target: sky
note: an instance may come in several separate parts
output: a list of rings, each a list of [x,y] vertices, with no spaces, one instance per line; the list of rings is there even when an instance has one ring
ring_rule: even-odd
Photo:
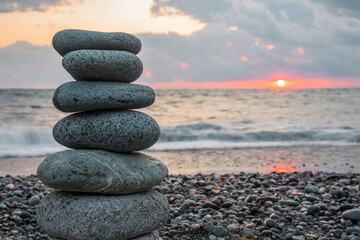
[[[136,35],[142,42],[142,51],[138,54],[145,67],[142,76],[135,83],[145,84],[157,88],[276,88],[275,80],[284,79],[288,88],[313,88],[360,87],[360,0],[334,0],[182,0],[23,0],[0,0],[0,88],[52,88],[74,79],[62,68],[61,57],[51,46],[52,35],[63,29],[79,29],[110,32],[126,32]]]

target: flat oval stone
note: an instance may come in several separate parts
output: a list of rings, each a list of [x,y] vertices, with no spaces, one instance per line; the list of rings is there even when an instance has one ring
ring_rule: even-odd
[[[345,219],[348,219],[354,221],[360,221],[360,209],[358,208],[354,209],[353,209],[345,211],[341,216]]]
[[[143,66],[141,60],[135,55],[126,51],[108,50],[79,50],[68,53],[64,56],[62,62],[63,66],[75,80],[102,81],[112,81],[128,83],[132,82],[139,78],[143,70]]]
[[[140,52],[141,48],[141,41],[136,37],[130,34],[121,32],[102,32],[82,30],[72,29],[66,29],[68,30],[63,30],[55,34],[52,41],[53,46],[58,53],[62,56],[72,51],[86,49],[109,50],[118,50],[127,51],[136,54]]]
[[[109,194],[127,194],[145,191],[159,184],[165,178],[168,173],[167,167],[160,161],[145,154],[137,153],[122,154],[99,150],[66,150],[64,151],[55,153],[50,155],[38,166],[37,175],[42,182],[52,188],[72,192],[83,192]]]
[[[55,107],[59,110],[65,112],[72,112],[96,110],[107,109],[133,109],[146,107],[151,105],[155,100],[155,94],[152,88],[142,85],[113,82],[97,81],[75,81],[73,82],[68,82],[59,86],[55,91],[52,100]]]
[[[169,207],[167,199],[157,191],[151,190],[152,191],[127,195],[95,195],[61,192],[53,192],[48,194],[37,207],[37,223],[41,229],[51,237],[63,239],[84,240],[98,239],[107,240],[123,240],[139,236],[150,233],[165,223],[169,215]]]
[[[92,149],[105,150],[115,152],[129,152],[142,150],[150,147],[158,140],[160,133],[160,129],[156,121],[147,114],[135,111],[125,110],[104,110],[100,111],[81,112],[70,115],[60,120],[53,128],[53,136],[57,142],[67,147],[77,149]]]

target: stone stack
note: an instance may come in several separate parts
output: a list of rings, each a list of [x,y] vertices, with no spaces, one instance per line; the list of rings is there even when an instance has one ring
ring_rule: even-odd
[[[77,30],[64,30],[56,34],[53,39],[53,46],[63,57],[63,67],[78,81],[68,82],[58,87],[53,96],[53,102],[56,108],[64,112],[77,112],[60,120],[53,129],[53,136],[60,144],[76,150],[67,150],[50,155],[38,167],[38,176],[42,182],[58,191],[48,194],[37,208],[37,222],[41,229],[51,237],[60,239],[89,240],[160,239],[156,229],[167,220],[169,213],[169,206],[166,198],[152,188],[163,180],[168,172],[167,167],[158,160],[144,154],[131,152],[147,149],[159,139],[160,128],[154,119],[146,114],[128,109],[144,108],[152,104],[155,99],[155,92],[149,87],[130,83],[136,80],[142,73],[142,63],[136,55],[141,49],[141,41],[134,36],[124,33],[105,33]]]

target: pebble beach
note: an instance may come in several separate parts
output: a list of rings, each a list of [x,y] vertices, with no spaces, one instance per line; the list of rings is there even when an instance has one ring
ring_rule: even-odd
[[[165,195],[170,205],[170,215],[166,224],[158,230],[162,239],[236,239],[240,240],[249,239],[291,239],[298,240],[313,239],[349,239],[353,240],[360,239],[360,210],[356,208],[360,205],[360,174],[354,173],[347,174],[315,172],[272,173],[266,174],[240,172],[236,174],[222,174],[170,175],[155,189]],[[13,176],[7,175],[0,178],[0,235],[4,240],[11,239],[26,240],[51,239],[39,230],[36,223],[36,207],[42,198],[52,191],[40,182],[36,175],[24,176]]]

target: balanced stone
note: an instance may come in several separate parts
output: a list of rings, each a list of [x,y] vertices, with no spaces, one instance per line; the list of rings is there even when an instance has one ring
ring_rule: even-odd
[[[37,174],[40,180],[45,184],[52,188],[73,192],[82,192],[112,194],[127,194],[145,191],[159,184],[166,176],[168,172],[167,168],[163,163],[156,159],[144,154],[138,153],[121,154],[99,150],[66,150],[64,151],[55,153],[48,156],[38,167]]]
[[[148,234],[142,235],[134,238],[128,239],[131,240],[161,240],[160,236],[158,232],[159,231],[155,231],[153,232]],[[52,240],[64,240],[62,239],[56,238],[52,238]]]
[[[135,111],[127,110],[104,110],[100,111],[81,112],[70,115],[60,120],[53,128],[53,135],[56,141],[65,146],[76,149],[93,149],[106,150],[116,152],[129,152],[142,150],[150,147],[158,140],[160,133],[160,128],[154,119],[147,114]]]
[[[49,193],[38,206],[36,218],[37,222],[41,229],[51,237],[76,240],[91,240],[95,239],[110,240],[124,240],[150,233],[156,229],[167,220],[169,213],[169,207],[167,199],[155,190],[151,191],[127,195],[95,195],[61,192]]]
[[[91,31],[71,29],[67,29],[59,32],[54,35],[52,42],[53,46],[58,53],[62,56],[72,51],[84,49],[114,50],[121,50],[130,52],[136,54],[140,52],[141,48],[141,43],[139,39],[133,35],[121,32],[108,32],[110,33]]]
[[[146,107],[151,105],[155,100],[155,93],[150,87],[142,85],[113,82],[95,81],[76,81],[63,84],[56,89],[52,98],[54,106],[59,110],[65,112],[70,112],[85,111],[105,109],[133,109]]]
[[[92,81],[96,80],[101,81],[114,81],[128,83],[132,82],[139,78],[143,70],[143,66],[141,60],[135,55],[129,52],[113,50],[78,50],[69,53],[64,56],[62,62],[63,66],[71,75],[75,80],[87,80]]]

